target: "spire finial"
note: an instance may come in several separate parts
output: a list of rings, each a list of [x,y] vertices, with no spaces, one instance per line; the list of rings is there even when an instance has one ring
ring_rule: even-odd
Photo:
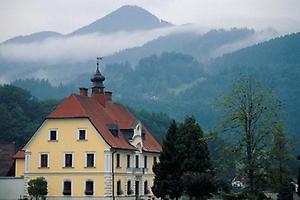
[[[103,59],[103,57],[97,57],[97,71],[99,71],[99,61]]]

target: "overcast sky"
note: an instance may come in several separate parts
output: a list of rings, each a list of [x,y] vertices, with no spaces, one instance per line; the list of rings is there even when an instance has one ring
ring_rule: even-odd
[[[160,18],[171,22],[175,24],[194,23],[206,27],[249,27],[258,29],[269,28],[271,27],[282,33],[300,31],[300,0],[184,0],[89,0],[0,0],[0,23],[1,27],[0,36],[0,41],[19,35],[29,34],[35,32],[48,30],[63,33],[68,33],[78,28],[88,24],[104,16],[114,10],[126,4],[140,6],[148,10]]]

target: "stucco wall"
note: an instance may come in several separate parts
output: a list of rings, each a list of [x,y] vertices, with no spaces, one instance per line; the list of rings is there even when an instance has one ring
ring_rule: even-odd
[[[15,200],[20,198],[20,196],[23,196],[24,188],[24,178],[16,177],[0,177],[0,199],[11,200]]]

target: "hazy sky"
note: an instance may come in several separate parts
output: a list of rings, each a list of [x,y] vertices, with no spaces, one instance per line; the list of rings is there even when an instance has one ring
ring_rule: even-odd
[[[138,5],[148,10],[160,18],[171,22],[175,24],[194,23],[206,27],[221,27],[246,26],[258,29],[271,27],[283,33],[300,31],[300,0],[184,0],[89,0],[0,0],[0,23],[1,27],[0,36],[0,42],[14,36],[28,34],[35,32],[48,30],[55,31],[62,33],[68,33],[80,27],[88,24],[100,18],[123,5]]]

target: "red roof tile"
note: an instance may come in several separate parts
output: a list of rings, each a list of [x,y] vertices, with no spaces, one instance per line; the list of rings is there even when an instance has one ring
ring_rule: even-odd
[[[18,150],[20,151],[17,151],[15,155],[12,157],[15,159],[25,159],[25,152],[22,150]]]
[[[135,148],[128,141],[121,130],[117,136],[113,135],[108,128],[107,125],[111,124],[115,124],[121,129],[132,129],[137,120],[123,105],[115,103],[111,101],[106,101],[103,107],[103,100],[101,96],[93,97],[84,96],[80,95],[72,94],[53,111],[53,112],[48,115],[48,118],[68,118],[87,117],[92,123],[106,142],[112,147],[115,148],[135,150]],[[161,148],[160,144],[156,141],[149,131],[144,127],[145,133],[145,139],[143,140],[144,150],[151,152],[160,152]]]

